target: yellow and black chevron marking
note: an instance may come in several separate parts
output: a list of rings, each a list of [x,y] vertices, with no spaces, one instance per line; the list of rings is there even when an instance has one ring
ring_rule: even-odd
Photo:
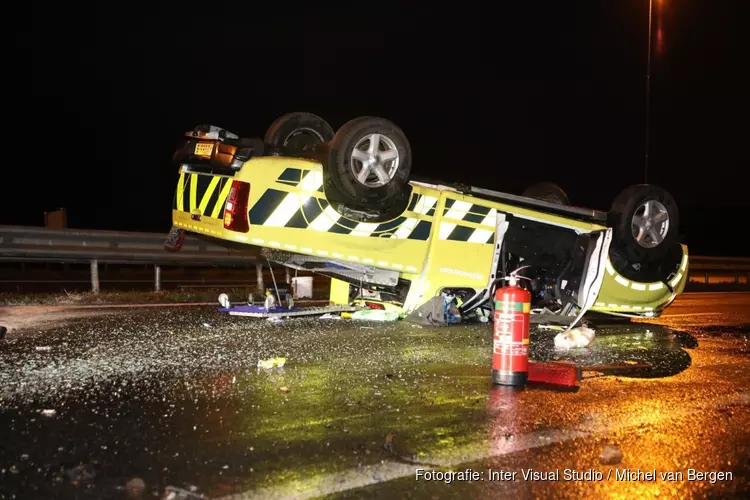
[[[223,218],[225,204],[231,185],[231,178],[182,172],[180,175],[173,208],[180,211],[189,212],[199,211],[201,215],[216,218]]]
[[[493,244],[496,224],[497,210],[490,207],[453,199],[447,199],[443,212],[443,216],[437,237],[441,240],[486,244]],[[471,223],[481,226],[477,227],[461,224],[463,222]]]
[[[306,169],[305,170],[296,168],[286,168],[282,173],[277,179],[277,182],[283,184],[291,186],[299,186],[302,181],[311,171]],[[315,188],[314,191],[319,193],[323,193],[322,182],[319,187]]]
[[[250,222],[254,225],[259,225],[313,230],[330,233],[366,237],[408,239],[426,241],[429,237],[433,222],[403,215],[385,223],[362,223],[343,217],[334,210],[325,199],[300,193],[293,193],[269,188],[250,209]],[[278,180],[282,181],[281,177],[292,178],[295,180],[281,183],[297,182],[295,185],[305,185],[307,191],[322,189],[322,178],[311,180],[318,171],[307,174],[296,169],[287,169]],[[429,197],[413,194],[406,212],[415,212],[415,215],[426,216],[434,214],[436,199],[431,197],[431,203],[424,203]],[[300,174],[302,178],[298,181]]]

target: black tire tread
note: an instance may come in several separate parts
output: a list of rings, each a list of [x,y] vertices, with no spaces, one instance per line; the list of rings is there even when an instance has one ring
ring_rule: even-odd
[[[411,149],[404,133],[398,126],[388,120],[382,118],[365,116],[354,119],[348,122],[337,131],[328,148],[327,160],[324,165],[325,185],[332,187],[346,199],[345,205],[370,209],[389,204],[389,200],[401,198],[407,188],[411,165]],[[399,149],[400,160],[399,169],[392,181],[386,185],[378,188],[368,188],[358,183],[351,173],[349,164],[351,151],[358,138],[370,133],[379,133],[387,136],[394,141]]]
[[[288,137],[296,130],[303,128],[311,128],[320,134],[324,138],[324,143],[332,140],[335,134],[333,128],[321,117],[312,113],[304,112],[290,112],[279,117],[269,126],[264,137],[264,142],[275,147],[280,148],[284,146],[283,141]]]
[[[612,204],[609,215],[614,234],[613,241],[614,246],[629,260],[635,262],[656,260],[664,256],[671,246],[676,242],[679,229],[679,213],[675,200],[666,190],[654,185],[633,185],[622,191],[615,199]],[[654,248],[644,248],[637,244],[632,235],[630,224],[633,213],[640,204],[649,199],[654,199],[663,204],[669,213],[670,223],[668,232],[663,242]]]
[[[540,182],[529,187],[523,192],[522,196],[551,202],[566,206],[570,206],[571,204],[567,195],[561,187],[551,182]],[[547,199],[550,197],[554,198],[554,201]]]

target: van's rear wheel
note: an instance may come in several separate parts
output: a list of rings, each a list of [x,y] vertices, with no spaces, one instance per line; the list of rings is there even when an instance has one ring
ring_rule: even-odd
[[[376,117],[361,117],[350,121],[338,130],[331,142],[324,168],[324,174],[327,185],[332,185],[344,204],[369,209],[381,207],[394,198],[401,198],[408,188],[408,180],[411,167],[411,150],[410,145],[403,131],[393,123],[385,119]]]
[[[280,148],[286,148],[297,151],[308,151],[332,140],[334,136],[334,132],[331,126],[322,118],[312,113],[300,112],[292,112],[278,118],[271,124],[264,137],[264,143]]]

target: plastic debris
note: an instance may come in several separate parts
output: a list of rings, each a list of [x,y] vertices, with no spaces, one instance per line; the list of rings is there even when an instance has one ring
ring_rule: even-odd
[[[622,460],[623,456],[622,451],[618,448],[612,445],[606,445],[603,449],[600,455],[599,459],[601,464],[606,465],[614,465],[619,464]]]
[[[95,478],[96,474],[93,468],[90,464],[82,464],[80,465],[65,471],[66,475],[72,484],[77,486],[79,484],[91,481]]]
[[[199,493],[172,486],[167,486],[163,495],[162,500],[202,500],[206,498],[205,496]]]
[[[275,302],[275,298],[269,289],[266,292],[266,298],[264,304],[264,308],[268,311],[269,311],[274,308]]]
[[[283,367],[287,359],[283,357],[276,357],[274,358],[270,358],[263,360],[259,360],[257,365],[259,368],[266,369],[280,368]]]
[[[56,414],[56,410],[54,409],[45,409],[40,412],[43,416],[48,417],[54,417]]]
[[[565,327],[558,325],[553,325],[541,324],[537,326],[539,329],[544,330],[564,331]]]
[[[357,320],[384,321],[395,321],[399,319],[400,315],[397,311],[391,311],[371,309],[366,309],[357,311],[352,314],[352,319]]]
[[[283,323],[283,320],[280,318],[276,316],[272,316],[267,318],[267,321],[273,323]]]
[[[126,482],[125,487],[128,493],[132,497],[139,497],[144,491],[146,486],[144,480],[138,477],[135,477]]]
[[[444,316],[446,323],[451,324],[461,323],[461,316],[458,308],[459,306],[457,299],[454,295],[442,294],[444,298]]]
[[[36,346],[35,350],[38,351],[50,351],[51,349],[51,347],[49,346]]]
[[[445,309],[444,298],[437,296],[430,299],[410,314],[406,316],[405,320],[412,323],[427,326],[442,326],[446,325],[445,316]]]
[[[286,386],[284,386],[279,389],[281,393],[287,393],[291,390]]]
[[[219,295],[218,299],[219,303],[222,307],[227,309],[231,308],[231,303],[227,294],[223,293]]]
[[[555,336],[554,341],[555,347],[565,349],[580,347],[586,347],[591,343],[594,338],[595,334],[594,330],[583,326],[572,329],[566,333],[561,333]]]
[[[319,319],[341,319],[341,316],[339,315],[335,315],[330,313],[326,313],[319,317]]]

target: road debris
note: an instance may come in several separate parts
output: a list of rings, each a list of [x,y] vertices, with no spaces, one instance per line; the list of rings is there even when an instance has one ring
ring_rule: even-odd
[[[543,330],[564,331],[565,327],[558,325],[544,324],[540,324],[536,326],[538,329]]]
[[[279,368],[283,367],[286,361],[286,357],[273,357],[275,358],[270,358],[262,360],[259,360],[257,364],[258,368],[269,370],[275,368]]]
[[[144,491],[146,486],[144,480],[138,477],[135,477],[126,482],[125,487],[128,494],[131,498],[137,498],[141,496]]]
[[[66,470],[66,475],[70,481],[73,485],[77,486],[82,483],[85,483],[91,481],[95,478],[96,474],[93,467],[89,464],[82,464],[73,468]]]
[[[366,309],[357,311],[352,314],[351,319],[355,320],[384,321],[388,322],[397,320],[400,318],[400,314],[395,311],[391,311],[372,309]]]
[[[585,326],[581,326],[572,329],[566,333],[561,333],[555,336],[554,341],[555,347],[561,349],[566,349],[582,347],[587,347],[593,340],[595,336],[595,331],[592,329]]]
[[[600,455],[599,460],[602,465],[615,465],[619,464],[622,460],[623,456],[622,452],[617,446],[607,444],[603,449]]]
[[[184,489],[172,486],[167,486],[163,495],[162,500],[202,500],[208,498],[201,494],[196,491],[191,491]]]

